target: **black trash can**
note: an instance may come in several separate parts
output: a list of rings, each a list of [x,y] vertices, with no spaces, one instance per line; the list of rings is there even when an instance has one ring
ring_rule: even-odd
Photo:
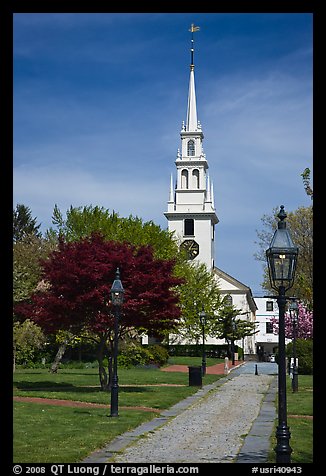
[[[189,386],[198,386],[202,387],[202,367],[200,366],[190,366],[188,367],[189,371]]]

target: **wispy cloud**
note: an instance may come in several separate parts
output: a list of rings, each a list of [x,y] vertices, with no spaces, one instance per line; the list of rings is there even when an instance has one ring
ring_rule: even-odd
[[[64,213],[71,205],[76,207],[93,204],[114,210],[122,216],[136,215],[141,217],[145,220],[152,220],[159,217],[160,211],[163,216],[164,206],[167,200],[167,190],[168,180],[160,179],[148,181],[139,179],[132,181],[130,177],[126,176],[117,179],[114,175],[101,176],[97,173],[86,172],[83,168],[68,166],[52,166],[26,167],[22,166],[14,169],[14,199],[16,203],[23,203],[32,208],[33,214],[42,220],[42,229],[44,230],[51,225],[51,214],[55,203]]]
[[[220,221],[216,230],[216,265],[257,289],[262,276],[253,258],[255,235],[262,215],[283,203],[288,211],[310,202],[304,191],[300,175],[306,167],[312,168],[312,33],[311,20],[308,15],[178,14],[150,14],[17,14],[14,20],[15,81],[14,86],[14,203],[25,203],[45,226],[50,226],[54,203],[63,211],[72,206],[97,205],[116,210],[121,216],[138,215],[166,227],[167,223],[163,214],[167,205],[170,172],[175,172],[176,151],[180,144],[181,121],[185,119],[189,73],[190,37],[186,36],[190,23],[194,22],[202,27],[196,44],[195,63],[198,114],[205,135],[204,146],[214,187],[216,208]]]
[[[282,186],[286,195],[290,195],[301,186],[300,173],[308,166],[312,166],[312,105],[311,82],[306,79],[302,80],[286,75],[275,74],[259,78],[258,74],[255,79],[235,76],[221,79],[210,89],[212,101],[208,100],[209,92],[205,97],[203,113],[206,139],[206,151],[209,155],[209,162],[217,181],[221,182],[223,197],[228,196],[239,204],[244,203],[239,194],[259,196],[265,207],[274,194],[272,188],[278,191]],[[264,190],[270,196],[259,193]]]

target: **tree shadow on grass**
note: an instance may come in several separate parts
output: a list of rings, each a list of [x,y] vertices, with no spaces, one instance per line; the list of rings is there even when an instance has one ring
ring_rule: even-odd
[[[119,390],[119,392],[127,393],[131,393],[148,392],[154,392],[153,387],[139,386],[135,386],[121,387],[120,385]]]
[[[57,383],[50,381],[38,382],[34,382],[18,381],[14,383],[14,388],[21,391],[44,391],[51,392],[49,391],[60,392],[67,392],[65,391],[73,392],[77,394],[86,393],[92,393],[105,392],[108,390],[102,390],[100,386],[75,386],[74,384],[64,383]],[[119,392],[130,393],[150,392],[154,390],[151,387],[139,386],[131,386],[125,387],[119,386]]]
[[[51,381],[32,382],[22,381],[15,381],[13,386],[18,389],[21,390],[49,390],[53,389],[57,390],[62,388],[63,389],[71,389],[75,386],[73,384],[61,382],[62,383],[58,383]]]

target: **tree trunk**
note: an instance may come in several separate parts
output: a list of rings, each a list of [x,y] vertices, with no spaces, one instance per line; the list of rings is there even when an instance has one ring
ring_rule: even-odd
[[[110,387],[108,377],[104,364],[104,360],[106,348],[106,337],[102,337],[97,350],[97,358],[99,366],[99,376],[101,388],[102,390],[109,391]]]
[[[107,346],[108,358],[108,362],[109,380],[109,390],[111,390],[113,374],[113,358],[114,344],[113,340],[110,339],[110,350]]]
[[[66,350],[68,343],[70,339],[67,339],[60,345],[54,360],[50,369],[50,373],[57,373],[57,371],[61,362],[63,356]]]
[[[111,391],[112,384],[113,368],[113,361],[112,356],[109,356],[108,359],[108,367],[109,383],[108,381],[109,390]]]
[[[232,341],[231,341],[228,339],[226,339],[227,343],[227,355],[229,359],[229,361],[232,357],[232,350],[231,345],[232,347]]]

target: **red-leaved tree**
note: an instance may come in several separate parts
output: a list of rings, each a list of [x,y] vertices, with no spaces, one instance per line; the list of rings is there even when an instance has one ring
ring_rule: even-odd
[[[107,374],[103,362],[106,353],[112,355],[114,319],[113,310],[110,300],[110,291],[117,267],[119,267],[125,294],[119,325],[119,333],[120,337],[133,330],[147,331],[156,334],[166,330],[176,329],[181,313],[178,304],[179,300],[175,288],[182,280],[173,276],[174,260],[155,259],[151,246],[136,247],[131,244],[105,240],[102,235],[96,233],[85,239],[75,242],[67,242],[60,240],[58,250],[54,251],[47,260],[42,261],[42,278],[48,285],[42,290],[33,294],[28,302],[21,303],[15,307],[15,313],[33,319],[46,333],[54,333],[60,330],[66,330],[75,335],[86,333],[98,343],[99,376],[102,388],[107,388],[108,384]]]

